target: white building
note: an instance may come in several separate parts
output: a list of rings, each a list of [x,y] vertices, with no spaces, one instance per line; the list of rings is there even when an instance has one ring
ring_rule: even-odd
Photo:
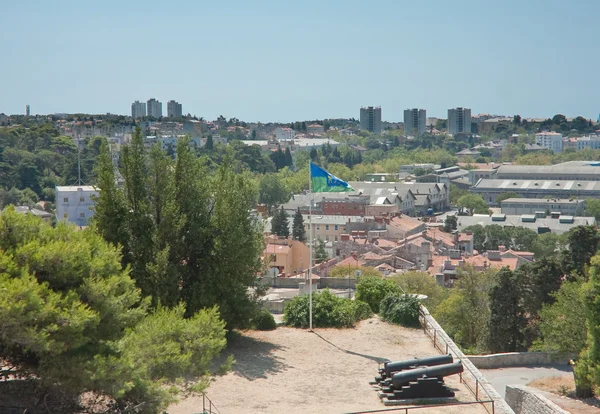
[[[471,133],[471,109],[467,108],[457,107],[459,108],[448,109],[448,134],[454,135],[460,133]]]
[[[132,116],[135,119],[142,118],[146,116],[146,103],[142,102],[140,102],[136,100],[131,106],[131,110]]]
[[[310,135],[320,135],[324,134],[324,126],[322,125],[316,124],[312,124],[307,126],[307,134]]]
[[[555,153],[562,152],[563,146],[563,138],[562,134],[555,132],[544,132],[536,134],[536,144],[537,144],[547,149],[554,151]]]
[[[153,98],[152,98],[147,101],[147,115],[153,117],[157,119],[162,117],[162,103],[159,101]]]
[[[577,139],[576,143],[577,147],[576,146],[577,150],[581,150],[587,148],[596,149],[600,149],[600,135],[591,135],[589,136],[585,136]]]
[[[92,196],[99,196],[99,190],[92,186],[80,185],[82,186],[56,186],[56,215],[57,221],[69,222],[79,226],[87,226],[90,218],[94,215],[95,200],[92,200]]]
[[[278,141],[286,141],[293,140],[295,137],[295,132],[293,129],[285,127],[279,127],[274,130],[275,136]]]
[[[414,108],[404,110],[404,130],[405,134],[410,135],[420,135],[426,133],[426,109],[421,109]]]

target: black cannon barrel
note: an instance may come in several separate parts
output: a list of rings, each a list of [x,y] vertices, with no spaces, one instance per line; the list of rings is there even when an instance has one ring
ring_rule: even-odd
[[[446,376],[461,373],[464,369],[462,364],[459,360],[458,362],[436,366],[419,368],[398,372],[393,375],[392,380],[392,389],[399,389],[410,382],[426,376],[430,378],[442,378]]]
[[[405,370],[413,366],[434,366],[443,364],[452,363],[453,359],[452,355],[448,354],[449,355],[444,355],[422,358],[416,358],[408,360],[389,362],[384,365],[385,373],[387,377],[391,377],[392,374],[399,371]]]

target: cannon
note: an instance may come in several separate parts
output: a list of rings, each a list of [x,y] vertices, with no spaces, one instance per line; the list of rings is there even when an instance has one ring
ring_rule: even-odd
[[[390,362],[384,363],[384,368],[380,370],[380,374],[384,377],[390,378],[392,374],[397,372],[406,370],[412,367],[427,366],[434,366],[451,363],[453,362],[453,357],[449,354],[447,355],[435,356],[431,357],[421,358],[416,358],[408,360]]]
[[[464,369],[462,364],[459,360],[458,362],[429,367],[418,368],[395,373],[392,377],[391,386],[391,390],[399,390],[413,382],[417,381],[424,378],[431,379],[437,378],[438,381],[443,379],[443,377],[456,374],[462,373]]]

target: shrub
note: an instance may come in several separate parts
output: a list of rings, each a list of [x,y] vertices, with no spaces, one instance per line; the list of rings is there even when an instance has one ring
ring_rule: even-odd
[[[276,329],[277,325],[273,316],[270,312],[265,309],[260,309],[255,316],[252,321],[252,325],[254,329],[263,331]]]
[[[415,296],[409,295],[389,295],[382,300],[380,306],[380,314],[383,319],[389,322],[401,325],[407,327],[419,327],[419,311],[420,305],[419,301]]]
[[[379,313],[380,309],[380,303],[382,299],[389,295],[398,295],[402,293],[402,291],[394,281],[375,277],[364,277],[359,279],[356,289],[356,299],[367,303],[374,313]]]
[[[345,298],[338,297],[327,290],[313,295],[313,327],[352,327],[358,321],[370,317],[371,313],[370,309],[366,303]],[[305,328],[309,326],[309,295],[303,295],[296,297],[286,304],[284,308],[284,321],[288,326]]]

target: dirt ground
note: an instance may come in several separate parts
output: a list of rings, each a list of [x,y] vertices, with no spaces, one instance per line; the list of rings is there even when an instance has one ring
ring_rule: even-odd
[[[575,398],[574,392],[575,388],[574,378],[572,374],[566,375],[537,379],[526,385],[546,392],[542,394],[563,409],[572,413],[585,414],[596,414],[600,413],[600,398],[592,398],[583,400]]]
[[[221,414],[236,413],[338,413],[382,409],[386,408],[370,384],[376,374],[380,363],[385,361],[439,355],[428,337],[419,329],[408,329],[385,323],[376,317],[362,322],[355,329],[317,329],[312,333],[306,330],[281,327],[273,331],[263,332],[253,331],[244,333],[230,345],[229,352],[234,355],[237,362],[231,372],[224,376],[216,378],[206,392]],[[481,405],[416,409],[415,414],[432,413],[455,413],[466,414],[487,412]],[[202,408],[202,398],[192,397],[168,408],[168,414],[187,414],[200,412]],[[458,401],[473,401],[473,397],[459,381],[459,376],[446,377],[446,383],[455,390]]]

